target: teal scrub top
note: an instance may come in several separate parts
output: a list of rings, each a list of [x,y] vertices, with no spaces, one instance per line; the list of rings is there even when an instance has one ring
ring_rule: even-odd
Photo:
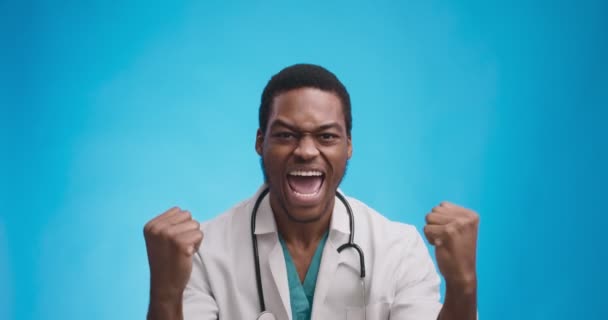
[[[311,316],[312,304],[322,254],[328,235],[327,231],[319,243],[316,249],[303,283],[301,283],[294,263],[285,242],[283,238],[279,236],[280,244],[281,242],[287,270],[290,298],[292,317],[293,320],[310,320]]]

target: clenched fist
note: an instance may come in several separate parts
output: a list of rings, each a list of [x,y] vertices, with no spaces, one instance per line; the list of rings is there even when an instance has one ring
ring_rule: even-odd
[[[197,221],[192,218],[190,212],[174,207],[151,220],[144,226],[144,232],[151,275],[150,284],[151,304],[155,301],[180,301],[192,270],[192,256],[198,249],[203,238],[203,234]]]
[[[444,277],[447,285],[453,285],[466,287],[471,284],[476,282],[476,251],[479,217],[474,211],[447,202],[443,202],[434,208],[426,217],[427,224],[424,228],[424,233],[431,244],[435,246],[435,253],[438,266],[441,273]]]

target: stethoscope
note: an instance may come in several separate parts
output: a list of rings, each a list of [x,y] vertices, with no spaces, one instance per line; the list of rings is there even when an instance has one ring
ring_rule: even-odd
[[[253,245],[253,250],[254,256],[257,288],[261,312],[257,319],[260,320],[276,320],[275,316],[270,312],[266,310],[261,278],[257,240],[255,232],[257,212],[262,200],[269,193],[269,188],[265,188],[259,195],[253,207],[251,221],[251,233]],[[344,205],[349,216],[350,231],[349,240],[337,249],[338,253],[341,253],[344,249],[353,248],[358,253],[360,264],[360,276],[361,284],[363,289],[362,294],[362,298],[365,306],[365,285],[364,280],[366,273],[365,268],[364,255],[362,250],[358,245],[354,243],[354,219],[351,206],[342,194],[336,191],[336,196]]]

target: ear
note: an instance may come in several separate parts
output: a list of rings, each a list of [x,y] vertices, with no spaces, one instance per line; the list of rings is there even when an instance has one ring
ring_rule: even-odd
[[[259,130],[258,128],[256,135],[255,149],[259,156],[262,156],[263,150],[264,135],[260,128]]]
[[[348,136],[347,141],[347,149],[348,157],[349,161],[352,156],[353,149],[352,146],[352,141],[351,136]]]

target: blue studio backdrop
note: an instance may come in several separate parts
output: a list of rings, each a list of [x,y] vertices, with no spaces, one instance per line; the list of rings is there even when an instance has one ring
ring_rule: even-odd
[[[481,220],[478,251],[479,311],[483,319],[605,319],[606,261],[607,138],[608,76],[608,4],[604,1],[389,1],[385,2],[209,1],[34,1],[0,2],[0,107],[1,176],[0,190],[0,319],[144,319],[148,300],[148,266],[142,230],[145,222],[175,204],[192,211],[197,220],[208,220],[255,192],[263,180],[254,143],[260,94],[269,77],[285,66],[304,61],[323,65],[338,75],[350,92],[353,105],[353,157],[341,189],[393,219],[423,227],[425,213],[444,199],[478,210]]]

